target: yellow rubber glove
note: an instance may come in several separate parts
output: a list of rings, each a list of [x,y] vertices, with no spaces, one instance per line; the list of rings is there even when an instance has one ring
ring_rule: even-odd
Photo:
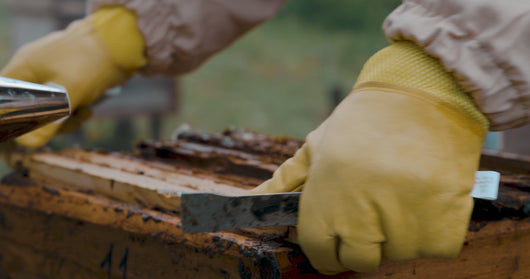
[[[303,191],[299,210],[298,231],[300,245],[314,267],[324,274],[333,274],[349,270],[364,272],[376,270],[382,257],[398,260],[426,257],[454,258],[459,252],[466,234],[473,203],[470,193],[478,165],[481,148],[489,123],[465,93],[461,91],[453,77],[443,69],[438,60],[426,54],[412,43],[399,42],[377,53],[366,64],[353,91],[336,109],[329,118],[307,137],[305,145],[290,159],[280,166],[271,179],[254,189],[253,193]]]
[[[72,111],[89,105],[103,94],[105,90],[123,83],[128,79],[139,69],[146,64],[146,59],[144,54],[145,44],[142,36],[136,24],[136,14],[120,6],[113,6],[99,10],[90,16],[73,23],[65,30],[53,33],[22,47],[14,56],[0,74],[7,77],[38,83],[54,83],[62,85],[68,90]],[[15,139],[18,145],[31,148],[37,148],[47,143],[60,129],[63,123],[52,123]]]

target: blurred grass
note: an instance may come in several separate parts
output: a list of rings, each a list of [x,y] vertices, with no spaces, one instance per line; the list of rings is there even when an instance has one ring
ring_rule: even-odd
[[[5,0],[0,0],[0,65],[5,65],[8,60],[10,55],[9,32],[9,22],[8,24],[9,17],[8,8],[7,10]]]
[[[327,117],[332,106],[329,93],[331,86],[341,86],[345,93],[349,92],[365,60],[378,49],[387,44],[382,32],[347,31],[343,30],[331,31],[306,24],[294,18],[279,17],[254,30],[227,49],[215,56],[195,72],[181,79],[181,114],[165,118],[163,131],[166,137],[180,123],[189,123],[193,128],[211,131],[219,131],[228,126],[247,128],[272,135],[288,135],[298,137],[303,137]]]
[[[256,28],[219,54],[213,57],[195,72],[181,78],[181,87],[180,114],[164,118],[163,136],[167,138],[180,123],[188,123],[195,129],[210,131],[220,131],[229,126],[240,128],[245,128],[272,135],[286,135],[302,138],[309,132],[314,129],[327,117],[333,108],[331,93],[332,88],[341,88],[344,96],[350,91],[362,66],[368,57],[388,44],[382,32],[381,25],[387,14],[402,1],[398,0],[382,0],[375,3],[369,0],[361,0],[353,2],[349,0],[335,0],[331,2],[316,0],[291,0],[276,17],[265,24]]]

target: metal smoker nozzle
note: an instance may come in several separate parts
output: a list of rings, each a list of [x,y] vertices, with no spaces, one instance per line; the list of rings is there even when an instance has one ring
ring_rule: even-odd
[[[51,86],[36,84],[8,78],[0,77],[0,142],[13,138],[57,120],[66,117],[70,114],[70,106],[67,90]]]

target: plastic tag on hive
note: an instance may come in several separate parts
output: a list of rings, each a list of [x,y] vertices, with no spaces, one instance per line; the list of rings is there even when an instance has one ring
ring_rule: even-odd
[[[498,191],[500,178],[500,173],[495,171],[477,171],[475,174],[475,183],[470,195],[475,198],[483,199],[488,200],[496,200],[498,195]]]

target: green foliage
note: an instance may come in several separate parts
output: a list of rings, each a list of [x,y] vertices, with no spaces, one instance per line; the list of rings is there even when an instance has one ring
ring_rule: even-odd
[[[380,29],[381,24],[385,17],[396,7],[400,4],[401,0],[330,0],[326,1],[320,0],[290,0],[279,16],[282,17],[294,17],[313,27],[318,27],[335,30],[369,30]]]
[[[182,110],[179,115],[166,121],[165,130],[166,135],[180,123],[187,122],[194,128],[217,132],[228,126],[247,128],[270,134],[289,135],[302,138],[322,122],[333,108],[330,98],[331,88],[336,87],[342,88],[343,96],[350,91],[363,64],[371,55],[388,44],[381,29],[381,25],[384,19],[400,2],[399,0],[380,0],[376,1],[362,0],[291,0],[276,18],[255,29],[230,47],[214,57],[194,73],[182,79]]]

